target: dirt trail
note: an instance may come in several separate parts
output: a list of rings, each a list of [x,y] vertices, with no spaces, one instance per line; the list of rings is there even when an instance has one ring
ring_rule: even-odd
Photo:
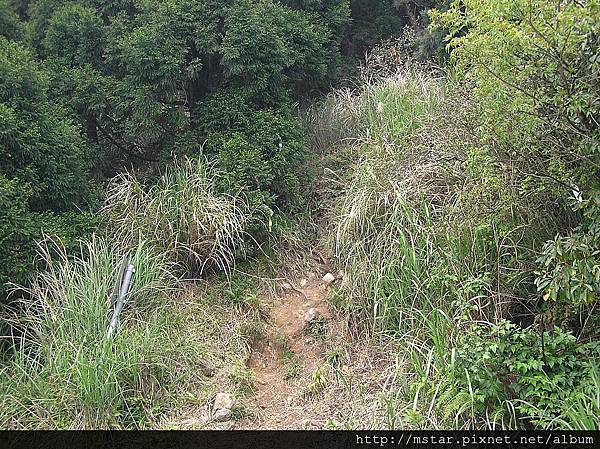
[[[190,385],[190,391],[201,391],[201,401],[195,401],[170,416],[163,418],[160,427],[169,429],[258,430],[276,429],[377,428],[386,425],[390,406],[380,400],[383,391],[398,391],[406,385],[397,368],[397,348],[380,344],[372,345],[368,336],[350,327],[347,315],[329,309],[327,299],[331,287],[339,284],[328,284],[322,280],[325,273],[332,272],[327,264],[320,261],[297,277],[289,277],[286,283],[279,282],[275,293],[265,288],[260,298],[260,314],[255,308],[246,317],[251,329],[260,329],[266,324],[266,332],[257,331],[249,352],[244,348],[234,355],[226,351],[233,350],[231,343],[244,344],[248,339],[240,333],[240,309],[223,307],[220,312],[232,314],[215,323],[212,332],[220,336],[214,351],[222,350],[224,363],[218,364],[219,358],[215,356],[215,371],[208,377],[203,372],[198,378],[198,384]],[[234,400],[233,414],[222,420],[217,418],[216,398],[221,393]],[[214,312],[203,303],[200,308],[208,321]],[[242,372],[243,377],[232,377],[232,373]],[[252,371],[252,378],[247,377],[246,368]],[[203,321],[199,326],[203,333],[206,326]]]
[[[240,429],[300,429],[310,427],[310,404],[307,404],[306,396],[310,394],[310,378],[323,360],[325,344],[321,334],[332,316],[326,302],[328,286],[318,273],[311,273],[303,280],[291,281],[284,286],[282,295],[271,299],[267,336],[254,344],[247,366],[254,371],[256,390],[256,394],[248,400],[254,416],[239,421],[233,428]]]

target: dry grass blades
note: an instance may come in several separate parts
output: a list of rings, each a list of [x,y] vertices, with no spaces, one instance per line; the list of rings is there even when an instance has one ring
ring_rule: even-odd
[[[131,173],[125,173],[118,176],[111,182],[103,212],[108,217],[108,226],[118,240],[130,246],[140,240],[147,240],[166,251],[192,275],[201,274],[208,268],[216,268],[226,271],[233,265],[237,254],[243,248],[244,230],[249,215],[244,199],[216,192],[205,161],[186,158],[168,167],[157,183],[149,187],[144,185]]]

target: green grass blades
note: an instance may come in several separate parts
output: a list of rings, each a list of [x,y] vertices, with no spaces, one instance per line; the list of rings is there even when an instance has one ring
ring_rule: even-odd
[[[49,268],[36,278],[26,297],[20,300],[19,318],[16,324],[23,336],[17,341],[14,355],[2,366],[0,404],[0,420],[2,428],[103,428],[144,427],[147,423],[145,407],[154,399],[148,385],[162,378],[165,347],[160,319],[162,305],[178,289],[178,280],[172,275],[173,265],[143,241],[129,254],[99,238],[93,238],[81,246],[81,254],[68,258],[59,242],[42,242],[40,253]],[[128,257],[136,269],[116,333],[110,341],[106,337],[107,327],[112,313],[111,294],[124,258]]]
[[[243,248],[245,226],[250,215],[243,199],[216,193],[208,166],[201,160],[184,159],[169,166],[153,186],[145,186],[131,173],[121,174],[112,180],[103,211],[108,218],[108,227],[114,234],[117,240],[128,246],[134,245],[139,241],[148,241],[165,252],[191,275],[202,274],[208,267],[227,271],[233,265],[236,257]]]

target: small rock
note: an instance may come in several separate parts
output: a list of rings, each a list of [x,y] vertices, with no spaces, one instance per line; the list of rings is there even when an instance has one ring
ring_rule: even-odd
[[[232,413],[231,409],[223,408],[216,410],[213,416],[213,420],[216,421],[226,421],[230,418]]]
[[[213,410],[217,411],[217,412],[221,409],[229,409],[230,412],[233,407],[235,403],[234,399],[231,395],[224,393],[218,393],[215,398],[213,406]]]
[[[316,318],[320,316],[320,312],[315,308],[311,308],[305,313],[304,318],[305,323],[308,323],[312,321]]]
[[[325,284],[328,285],[335,281],[335,277],[331,272],[330,274],[329,272],[325,274],[322,279]]]
[[[315,425],[314,422],[308,419],[305,419],[301,421],[301,426],[299,426],[303,429],[307,429],[310,428]]]
[[[286,282],[281,285],[281,287],[285,290],[292,290],[293,288],[291,284],[287,282]]]
[[[303,288],[307,286],[308,282],[308,280],[306,279],[302,279],[299,284],[301,288]]]

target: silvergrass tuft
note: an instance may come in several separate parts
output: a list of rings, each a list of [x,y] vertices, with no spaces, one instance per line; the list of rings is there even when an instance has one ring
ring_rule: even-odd
[[[165,344],[159,318],[163,303],[179,288],[179,282],[173,275],[173,266],[164,255],[152,250],[146,242],[140,242],[130,253],[94,236],[90,241],[82,244],[80,254],[68,257],[60,241],[46,240],[41,243],[39,252],[48,269],[36,277],[31,286],[17,303],[17,309],[11,320],[20,333],[14,338],[12,356],[1,367],[0,428],[106,428],[143,427],[147,425],[147,405],[152,399],[147,386],[163,377]],[[129,259],[136,269],[116,333],[110,340],[105,337],[112,311],[111,295],[124,258]]]
[[[194,160],[186,158],[171,165],[153,186],[144,186],[132,173],[125,173],[118,176],[111,182],[103,211],[108,219],[108,227],[116,239],[129,246],[139,241],[150,241],[187,269],[191,274],[202,274],[208,267],[226,271],[234,264],[237,255],[243,248],[245,226],[250,214],[243,199],[216,192],[207,164],[200,159]]]

